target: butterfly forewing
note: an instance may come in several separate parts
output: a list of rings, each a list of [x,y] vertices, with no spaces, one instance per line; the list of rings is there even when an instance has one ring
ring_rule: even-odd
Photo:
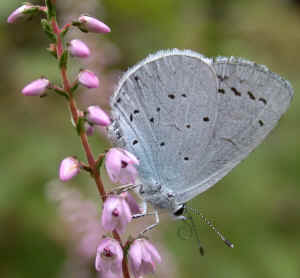
[[[112,100],[112,111],[115,122],[113,130],[119,130],[122,135],[116,143],[124,146],[140,159],[139,173],[142,180],[147,183],[154,181],[175,191],[180,191],[197,179],[199,172],[190,173],[191,167],[200,170],[203,166],[207,156],[206,149],[212,137],[213,127],[217,118],[217,78],[214,69],[200,55],[193,52],[176,50],[167,52],[162,52],[150,57],[128,72],[121,81],[119,87]]]

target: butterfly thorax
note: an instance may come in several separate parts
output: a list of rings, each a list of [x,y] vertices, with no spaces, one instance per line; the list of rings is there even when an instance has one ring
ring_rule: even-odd
[[[176,194],[172,191],[163,186],[156,184],[148,185],[150,184],[144,185],[142,184],[139,189],[139,193],[143,199],[151,204],[155,209],[160,209],[167,210],[172,214],[180,209],[183,205],[176,201]]]

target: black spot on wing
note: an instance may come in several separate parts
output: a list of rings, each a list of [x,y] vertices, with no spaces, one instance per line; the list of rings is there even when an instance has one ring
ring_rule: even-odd
[[[264,98],[260,97],[259,100],[261,102],[266,105],[267,104],[267,100]]]
[[[250,91],[247,92],[250,99],[252,100],[256,100],[256,98],[252,92]]]
[[[241,96],[241,92],[238,91],[235,87],[231,87],[231,89],[234,93],[236,96]]]

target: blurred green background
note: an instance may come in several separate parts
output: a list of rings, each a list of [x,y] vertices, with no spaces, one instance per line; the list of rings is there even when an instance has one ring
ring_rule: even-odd
[[[240,56],[267,66],[291,81],[296,93],[291,107],[278,126],[259,148],[215,187],[192,201],[193,206],[200,209],[217,223],[218,228],[235,243],[236,248],[230,250],[204,225],[199,225],[200,236],[206,248],[206,256],[199,257],[195,241],[179,239],[177,232],[182,223],[167,220],[153,233],[165,263],[154,276],[159,277],[199,277],[246,278],[250,277],[277,278],[300,278],[300,180],[299,111],[300,101],[296,94],[300,88],[299,74],[300,70],[300,1],[284,0],[133,0],[89,0],[83,1],[57,0],[60,22],[64,22],[85,12],[100,18],[112,28],[112,33],[104,36],[89,34],[85,37],[93,49],[94,58],[85,63],[101,75],[102,87],[99,91],[82,93],[77,100],[82,107],[91,103],[98,103],[107,108],[107,100],[117,81],[120,70],[124,70],[152,52],[168,48],[192,49],[208,56]],[[57,170],[60,162],[65,156],[76,155],[83,159],[83,154],[77,137],[70,123],[70,116],[63,99],[58,97],[36,98],[23,97],[20,92],[24,85],[42,75],[58,81],[56,61],[45,50],[49,43],[40,29],[38,18],[12,25],[6,24],[6,17],[23,1],[11,0],[0,0],[0,51],[1,55],[0,94],[1,115],[0,152],[0,277],[7,278],[93,277],[93,270],[81,273],[67,269],[75,269],[71,247],[76,244],[56,205],[46,193],[50,182],[57,178]],[[97,194],[93,184],[84,173],[70,185],[74,188],[84,188],[86,198],[97,200]],[[95,152],[101,152],[108,146],[102,136],[97,135],[90,139]],[[82,67],[82,62],[74,61],[74,68]],[[76,31],[70,37],[84,37]]]

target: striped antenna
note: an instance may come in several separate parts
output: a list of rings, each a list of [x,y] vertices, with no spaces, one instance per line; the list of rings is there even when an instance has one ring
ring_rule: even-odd
[[[203,213],[198,210],[194,208],[188,207],[185,208],[193,213],[193,214],[198,215],[199,215],[206,225],[207,224],[218,236],[228,247],[233,248],[234,248],[234,244],[229,241],[229,240],[225,238],[223,234],[217,230],[215,226],[203,215]],[[195,224],[193,223],[192,223],[193,225]]]

